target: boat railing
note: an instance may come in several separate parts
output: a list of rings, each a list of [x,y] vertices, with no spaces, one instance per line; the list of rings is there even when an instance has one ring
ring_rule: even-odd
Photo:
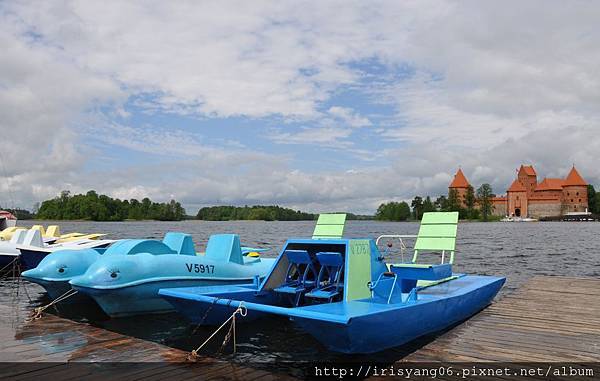
[[[406,235],[388,234],[384,234],[386,235],[381,235],[377,238],[375,243],[379,248],[380,241],[383,239],[388,239],[384,253],[384,257],[386,255],[393,245],[391,241],[396,240],[399,242],[400,248],[401,262],[404,262],[404,254],[407,249],[404,239],[416,239],[418,235]]]

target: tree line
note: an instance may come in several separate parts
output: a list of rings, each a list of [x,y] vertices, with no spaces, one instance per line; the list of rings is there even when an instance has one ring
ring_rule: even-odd
[[[405,221],[410,219],[421,220],[423,213],[438,211],[458,211],[461,219],[483,220],[486,221],[490,219],[492,215],[492,198],[495,197],[492,188],[489,184],[483,184],[476,190],[471,186],[467,189],[463,206],[456,189],[450,189],[449,193],[447,197],[443,195],[438,197],[433,201],[430,196],[423,197],[417,196],[412,200],[410,206],[406,201],[382,203],[378,208],[375,215],[375,220],[390,221]]]
[[[215,221],[240,220],[254,220],[277,221],[288,221],[313,220],[318,216],[314,214],[302,212],[298,210],[295,210],[278,206],[268,206],[256,205],[254,206],[218,206],[204,207],[200,209],[196,217],[197,219]]]
[[[600,192],[596,192],[596,191],[593,185],[588,185],[588,211],[596,215],[600,215]]]
[[[175,200],[165,203],[152,202],[149,198],[145,198],[140,201],[136,199],[126,200],[115,199],[105,195],[98,195],[93,189],[84,194],[71,195],[70,191],[62,191],[59,197],[43,201],[36,214],[36,219],[45,219],[68,220],[80,219],[98,221],[120,221],[128,219],[135,220],[149,220],[178,221],[184,219],[186,215],[185,209]]]

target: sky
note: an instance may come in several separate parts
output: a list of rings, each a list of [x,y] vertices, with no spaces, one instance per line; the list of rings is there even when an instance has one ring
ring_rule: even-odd
[[[156,201],[179,200],[191,215],[204,205],[277,204],[311,212],[338,211],[372,214],[381,202],[407,200],[417,195],[442,195],[459,165],[473,185],[489,182],[497,194],[504,193],[520,164],[534,164],[539,177],[565,177],[574,163],[587,182],[600,185],[600,106],[600,3],[591,1],[309,1],[124,1],[49,1],[0,1],[0,205],[27,208],[64,190],[79,193],[90,189],[123,199],[149,197]]]

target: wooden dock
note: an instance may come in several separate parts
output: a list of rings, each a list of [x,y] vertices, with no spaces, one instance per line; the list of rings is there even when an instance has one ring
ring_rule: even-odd
[[[539,276],[533,278],[518,291],[504,297],[474,317],[441,336],[432,342],[402,359],[402,362],[573,362],[600,363],[600,279]]]
[[[276,374],[204,356],[195,362],[186,361],[188,352],[102,329],[86,323],[81,323],[45,313],[41,319],[30,321],[26,319],[30,311],[24,310],[23,304],[10,299],[10,292],[1,292],[0,297],[0,379],[36,380],[42,377],[57,380],[72,378],[123,379],[161,379],[171,377],[178,379],[261,380],[292,379],[284,374]]]

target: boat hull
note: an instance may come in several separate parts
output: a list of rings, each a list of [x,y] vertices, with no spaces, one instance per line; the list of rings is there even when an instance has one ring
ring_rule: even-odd
[[[32,249],[20,248],[20,256],[21,270],[26,270],[35,269],[45,257],[52,253],[54,251],[48,251],[36,250]],[[111,242],[99,244],[97,246],[89,248],[101,252],[110,244],[110,243]],[[60,249],[71,249],[70,247],[66,246]]]
[[[286,316],[331,351],[353,354],[358,353],[371,353],[405,344],[424,335],[440,332],[472,316],[490,304],[504,283],[506,278],[486,276],[461,276],[463,277],[421,290],[416,302],[389,304],[371,299],[366,299],[293,308],[280,307],[272,295],[257,295],[256,291],[222,287],[220,292],[216,289],[163,289],[159,293],[174,305],[178,311],[194,323],[219,324],[226,320],[241,301],[248,310],[245,320],[251,320],[269,314]]]
[[[417,303],[403,308],[386,311],[375,314],[351,318],[347,324],[343,324],[315,319],[293,316],[289,318],[315,338],[328,349],[332,351],[351,354],[356,353],[373,353],[381,350],[406,344],[422,336],[440,332],[471,317],[489,305],[497,294],[504,283],[505,278],[495,278],[461,295],[446,298],[442,298],[426,303]],[[440,288],[446,287],[440,284]]]
[[[0,269],[4,269],[4,271],[9,271],[12,269],[8,267],[18,256],[18,254],[2,253],[0,253]]]
[[[126,287],[107,289],[101,289],[75,285],[71,285],[72,288],[92,298],[101,308],[106,314],[112,318],[119,317],[124,317],[143,314],[154,314],[171,312],[175,310],[172,304],[158,295],[159,289],[164,288],[203,286],[225,284],[234,284],[237,282],[231,281],[225,281],[200,279],[196,280],[192,279],[187,279],[183,280],[167,280],[148,282]],[[237,283],[247,283],[249,280],[242,280]]]
[[[50,298],[50,299],[54,300],[72,290],[69,280],[63,281],[65,280],[58,281],[54,280],[50,281],[24,276],[23,278],[33,283],[38,284],[44,288]],[[60,302],[62,304],[71,304],[88,303],[93,300],[87,295],[79,292],[78,293],[68,297]]]

